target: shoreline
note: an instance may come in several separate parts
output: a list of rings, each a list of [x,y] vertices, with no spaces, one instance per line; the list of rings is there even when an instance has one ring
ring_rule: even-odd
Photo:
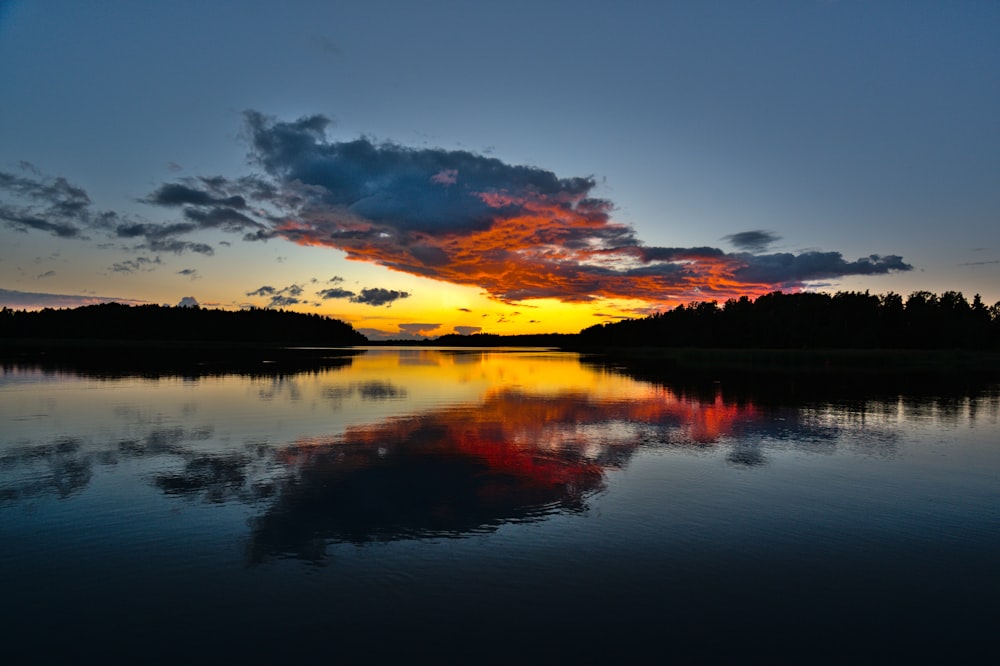
[[[46,369],[63,370],[79,370],[96,375],[156,374],[177,374],[192,375],[227,373],[272,374],[305,371],[321,367],[339,367],[350,363],[352,358],[365,350],[347,346],[315,347],[299,347],[270,343],[206,341],[85,339],[81,338],[62,339],[0,339],[0,366],[39,366]]]
[[[858,349],[824,348],[794,349],[671,347],[613,347],[561,345],[558,350],[580,354],[587,362],[641,370],[645,374],[806,375],[901,376],[910,375],[959,377],[964,376],[1000,378],[1000,351],[960,349]],[[0,339],[0,363],[87,365],[90,369],[106,365],[113,369],[128,365],[175,365],[210,366],[275,364],[303,366],[339,362],[364,352],[367,345],[298,346],[289,344],[229,341],[131,340],[85,338],[61,338],[29,339]],[[424,348],[436,346],[422,341],[409,346]]]
[[[692,371],[768,372],[782,374],[871,374],[876,375],[918,373],[956,375],[968,374],[1000,376],[1000,351],[959,349],[849,349],[831,348],[797,349],[720,348],[610,347],[572,347],[565,350],[577,352],[586,357],[628,364],[642,363],[649,369]]]

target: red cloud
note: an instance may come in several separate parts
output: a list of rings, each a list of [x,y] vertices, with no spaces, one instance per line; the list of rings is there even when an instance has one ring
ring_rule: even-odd
[[[602,298],[625,298],[656,302],[703,300],[762,294],[775,289],[775,284],[739,281],[734,273],[748,265],[741,256],[713,253],[679,252],[664,259],[631,241],[631,228],[609,221],[606,209],[576,198],[535,196],[532,200],[485,192],[480,198],[497,212],[486,228],[445,231],[436,234],[403,231],[373,224],[344,224],[339,220],[309,215],[299,222],[286,221],[277,227],[278,234],[300,244],[327,246],[345,251],[349,259],[380,264],[394,270],[483,289],[496,299],[509,302],[533,298],[555,298],[568,302],[584,302]],[[626,245],[614,247],[608,241],[626,240]]]
[[[483,289],[496,300],[511,302],[535,298],[553,298],[570,303],[604,299],[637,299],[654,305],[757,295],[778,289],[796,290],[810,281],[911,269],[900,257],[874,255],[849,263],[837,252],[755,254],[779,239],[774,233],[756,230],[726,237],[743,250],[732,254],[712,247],[674,248],[645,246],[635,236],[634,229],[611,220],[612,202],[590,196],[597,183],[593,178],[560,178],[551,172],[462,151],[415,149],[365,138],[341,142],[329,142],[324,134],[330,120],[317,115],[285,123],[250,111],[246,115],[252,158],[265,173],[231,181],[220,177],[160,189],[148,200],[159,205],[185,205],[185,219],[226,230],[244,229],[248,241],[279,236],[299,244],[331,247],[344,251],[350,259],[378,264],[394,270]],[[264,224],[247,217],[248,210],[279,212],[255,214],[268,220]]]

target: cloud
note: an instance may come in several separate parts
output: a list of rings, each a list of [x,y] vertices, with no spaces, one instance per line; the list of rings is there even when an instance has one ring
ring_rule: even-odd
[[[268,303],[265,307],[286,307],[299,304],[305,301],[299,297],[304,293],[304,289],[301,285],[293,284],[288,286],[280,288],[276,288],[270,285],[264,285],[253,291],[246,292],[246,296],[253,296],[264,297],[268,299]]]
[[[53,270],[49,270],[36,276],[37,279],[41,279],[55,276],[56,272]]]
[[[266,226],[244,237],[258,241],[278,237],[303,245],[324,246],[344,251],[349,259],[373,263],[401,272],[483,289],[495,300],[510,302],[541,298],[578,302],[617,298],[638,299],[652,303],[717,299],[765,293],[776,288],[799,289],[814,281],[908,270],[912,268],[893,254],[847,261],[838,253],[760,254],[780,237],[767,230],[751,230],[725,237],[741,251],[730,253],[714,247],[683,248],[644,246],[631,227],[612,221],[612,202],[593,196],[597,183],[593,177],[561,178],[541,168],[513,165],[469,151],[406,147],[365,137],[346,141],[329,141],[326,134],[331,122],[320,114],[283,122],[250,110],[245,117],[252,162],[264,172],[252,178],[232,181],[218,192],[235,196],[234,184],[245,183],[244,197],[249,206],[269,209]],[[357,302],[371,301],[363,291]]]
[[[332,299],[352,299],[356,296],[355,292],[340,288],[329,288],[316,292],[316,294],[325,300]]]
[[[111,297],[92,295],[77,295],[28,292],[4,289],[0,289],[0,306],[16,309],[36,310],[46,308],[69,308],[111,302],[135,305],[145,304],[147,301],[117,297]]]
[[[113,264],[110,268],[111,272],[130,273],[142,271],[154,271],[156,266],[162,263],[159,256],[152,258],[143,256],[139,256],[134,259],[127,260]]]
[[[389,305],[398,300],[408,298],[411,294],[405,292],[380,288],[363,288],[359,294],[350,299],[352,302],[371,305],[374,306]]]
[[[169,183],[162,186],[146,197],[147,202],[155,205],[168,206],[179,206],[188,205],[213,207],[220,206],[231,208],[242,209],[246,207],[246,203],[242,196],[219,196],[206,189],[196,187],[183,183]],[[213,181],[206,179],[202,179],[202,183],[210,183]]]
[[[441,171],[430,177],[430,182],[447,186],[450,185],[455,185],[458,181],[458,169],[442,169]]]
[[[338,299],[347,299],[354,303],[364,304],[376,306],[389,305],[397,300],[407,298],[411,295],[407,292],[379,288],[363,288],[360,293],[339,287],[332,287],[316,291],[316,295],[325,300]],[[329,283],[338,284],[344,282],[341,277],[330,278]]]
[[[254,179],[246,178],[235,181],[220,176],[189,178],[164,184],[139,201],[150,205],[167,208],[180,208],[184,221],[164,224],[120,225],[117,230],[120,236],[140,233],[146,237],[151,249],[178,252],[191,251],[210,255],[215,251],[207,244],[182,241],[176,237],[206,230],[218,230],[231,233],[241,233],[252,238],[265,237],[268,232],[267,224],[252,217],[248,212],[247,196],[264,197],[270,196],[270,190],[255,183]]]
[[[175,237],[199,231],[199,225],[191,222],[181,222],[165,224],[158,224],[130,221],[124,221],[113,226],[112,231],[117,238],[123,239],[142,238],[146,242],[135,247],[154,251],[169,252],[179,254],[189,251],[211,256],[215,253],[213,248],[208,244],[182,240]]]
[[[440,328],[442,324],[434,323],[410,323],[406,324],[399,324],[399,329],[404,333],[411,336],[420,336],[424,337],[428,336],[434,331]]]
[[[189,221],[158,224],[120,215],[113,211],[97,211],[92,208],[90,197],[84,189],[70,183],[64,178],[44,175],[29,163],[21,163],[22,174],[0,172],[0,194],[4,195],[0,208],[0,222],[12,229],[23,232],[42,231],[61,238],[89,240],[93,233],[116,239],[143,241],[132,248],[163,252],[181,253],[189,251],[209,255],[215,252],[210,245],[178,238],[207,228],[220,229],[224,231],[247,231],[261,228],[261,224],[241,214],[233,208],[244,205],[240,196],[219,196],[210,188],[200,192],[184,185],[174,184],[164,185],[151,195],[159,205],[178,205],[183,202],[200,203],[201,207],[191,207],[183,210]],[[212,179],[202,179],[198,182],[212,183]]]
[[[484,328],[477,326],[454,326],[453,330],[457,333],[461,335],[470,335],[481,332]]]
[[[389,331],[373,328],[356,328],[356,330],[370,340],[386,340],[399,339],[400,335],[398,331]]]
[[[753,230],[728,235],[723,238],[739,249],[744,251],[757,253],[762,252],[773,243],[781,238],[772,232],[763,230]]]
[[[194,297],[190,296],[185,296],[178,302],[177,307],[195,308],[199,307],[199,303]]]
[[[201,278],[201,276],[196,269],[192,269],[188,268],[177,271],[177,274],[188,277],[192,280],[196,280]]]
[[[837,252],[765,253],[780,237],[767,230],[742,231],[725,237],[737,250],[732,252],[713,247],[645,246],[632,227],[613,221],[613,202],[595,195],[597,180],[592,176],[562,177],[542,168],[509,164],[490,156],[467,151],[411,147],[365,137],[341,141],[328,139],[329,118],[318,114],[287,122],[247,110],[244,131],[252,173],[237,177],[217,176],[181,178],[161,184],[139,201],[178,216],[169,222],[154,223],[139,218],[92,210],[87,192],[63,179],[43,176],[27,164],[23,174],[0,172],[0,191],[12,195],[0,205],[0,222],[16,230],[83,239],[96,232],[118,240],[137,241],[133,248],[153,252],[214,254],[214,247],[193,237],[206,231],[236,234],[250,242],[278,239],[339,250],[350,260],[363,261],[404,273],[481,289],[494,300],[510,303],[546,297],[572,303],[635,298],[650,307],[671,303],[758,295],[776,289],[795,290],[853,275],[876,275],[913,269],[899,255],[873,255],[850,261]],[[407,292],[380,289],[346,290],[331,280],[331,288],[317,293],[322,299],[347,298],[354,302],[381,306],[409,296]],[[267,294],[272,306],[300,303],[299,293]]]
[[[0,220],[8,227],[18,231],[27,232],[33,230],[46,232],[61,238],[75,238],[84,236],[84,232],[91,222],[90,199],[85,190],[68,182],[65,178],[44,176],[29,163],[21,162],[21,174],[0,171],[0,193],[4,194],[0,206]]]
[[[885,274],[891,271],[905,271],[913,268],[896,255],[883,256],[873,255],[850,262],[845,261],[839,252],[817,252],[813,251],[795,255],[787,253],[747,256],[744,265],[732,272],[737,279],[749,283],[762,283],[794,287],[810,281],[832,279],[846,275],[874,275]]]

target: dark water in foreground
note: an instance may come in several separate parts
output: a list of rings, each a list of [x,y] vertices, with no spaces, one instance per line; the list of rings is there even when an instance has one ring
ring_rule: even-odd
[[[490,352],[380,349],[314,372],[96,377],[24,367],[0,370],[0,662],[170,663],[392,660],[445,663],[740,662],[965,662],[997,652],[1000,592],[1000,388],[872,395],[862,390],[782,396],[721,383],[682,387],[583,364],[575,355],[532,351]]]

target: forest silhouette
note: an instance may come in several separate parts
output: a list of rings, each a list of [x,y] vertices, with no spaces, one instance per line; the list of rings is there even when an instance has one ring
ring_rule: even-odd
[[[727,300],[722,306],[713,301],[692,303],[644,318],[595,325],[580,332],[574,341],[582,345],[608,347],[672,347],[797,349],[808,348],[861,349],[1000,349],[1000,303],[987,307],[978,294],[970,302],[959,292],[949,291],[939,295],[924,291],[915,292],[905,299],[896,293],[873,295],[867,292],[809,293],[772,292],[752,300],[747,297]]]
[[[338,319],[277,309],[253,308],[235,311],[194,307],[176,307],[153,305],[130,306],[116,303],[107,303],[68,309],[45,309],[37,311],[12,310],[7,308],[0,309],[0,339],[65,340],[109,340],[195,342],[233,342],[278,345],[346,346],[364,344],[368,339],[348,324]]]
[[[894,293],[875,295],[866,292],[810,293],[773,292],[759,297],[731,299],[720,305],[716,301],[695,302],[646,317],[594,325],[575,334],[502,335],[483,333],[469,335],[449,334],[421,341],[396,340],[392,343],[474,346],[553,346],[571,348],[666,347],[751,349],[947,349],[1000,350],[1000,303],[987,307],[978,294],[969,302],[960,292],[948,291],[940,295],[917,290],[906,298]],[[203,308],[109,303],[68,309],[0,310],[0,340],[108,340],[274,344],[279,345],[343,346],[370,344],[368,339],[349,324],[334,318],[277,309],[253,308],[235,311]]]

